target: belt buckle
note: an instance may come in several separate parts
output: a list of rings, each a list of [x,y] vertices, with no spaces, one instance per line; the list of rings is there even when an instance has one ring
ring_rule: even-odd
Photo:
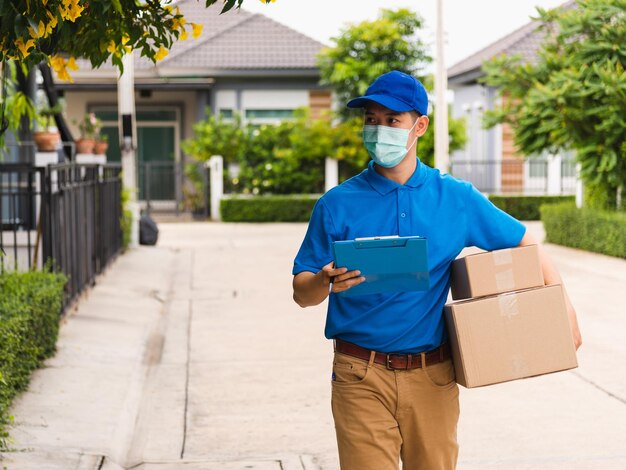
[[[407,369],[406,365],[404,368],[400,367],[393,367],[391,364],[391,356],[402,356],[401,354],[387,353],[386,356],[386,368],[389,370],[402,370]]]

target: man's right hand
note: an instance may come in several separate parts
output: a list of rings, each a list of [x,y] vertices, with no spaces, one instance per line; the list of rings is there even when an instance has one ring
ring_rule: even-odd
[[[357,270],[348,271],[346,267],[334,268],[334,262],[331,262],[323,267],[321,271],[323,278],[324,285],[329,286],[332,282],[332,289],[328,290],[336,293],[344,291],[365,281],[365,277],[361,276],[361,272]]]
[[[312,306],[317,305],[325,300],[331,291],[336,293],[344,291],[364,281],[365,279],[358,270],[348,271],[346,267],[334,268],[334,262],[330,262],[322,268],[319,272],[315,273],[304,271],[294,276],[293,283],[294,293],[293,297],[296,303],[302,307]]]

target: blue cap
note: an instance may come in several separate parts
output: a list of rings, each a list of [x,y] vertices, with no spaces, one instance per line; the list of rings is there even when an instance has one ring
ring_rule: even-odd
[[[366,106],[368,101],[373,101],[393,111],[400,112],[405,112],[415,110],[425,116],[428,112],[428,98],[427,93],[423,85],[415,78],[400,71],[394,70],[378,77],[368,88],[365,95],[351,100],[347,103],[347,107],[352,108],[361,108]]]

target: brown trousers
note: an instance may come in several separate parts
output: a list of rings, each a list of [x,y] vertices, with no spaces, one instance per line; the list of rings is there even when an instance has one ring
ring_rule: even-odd
[[[384,366],[373,362],[373,354],[369,362],[336,352],[333,361],[332,408],[335,423],[341,470],[398,470],[400,457],[405,470],[453,470],[456,466],[458,447],[456,438],[459,413],[459,393],[451,360],[421,368],[409,370],[389,370]]]

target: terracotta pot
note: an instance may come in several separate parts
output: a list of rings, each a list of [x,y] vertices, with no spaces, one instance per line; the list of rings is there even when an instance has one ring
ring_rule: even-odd
[[[76,140],[76,154],[93,154],[95,145],[95,139],[81,139]]]
[[[108,142],[102,141],[97,141],[95,142],[94,153],[97,155],[102,155],[106,154],[106,150],[108,149]]]
[[[33,137],[36,146],[38,150],[44,152],[48,152],[55,151],[60,141],[60,136],[59,132],[39,131],[33,133]]]

